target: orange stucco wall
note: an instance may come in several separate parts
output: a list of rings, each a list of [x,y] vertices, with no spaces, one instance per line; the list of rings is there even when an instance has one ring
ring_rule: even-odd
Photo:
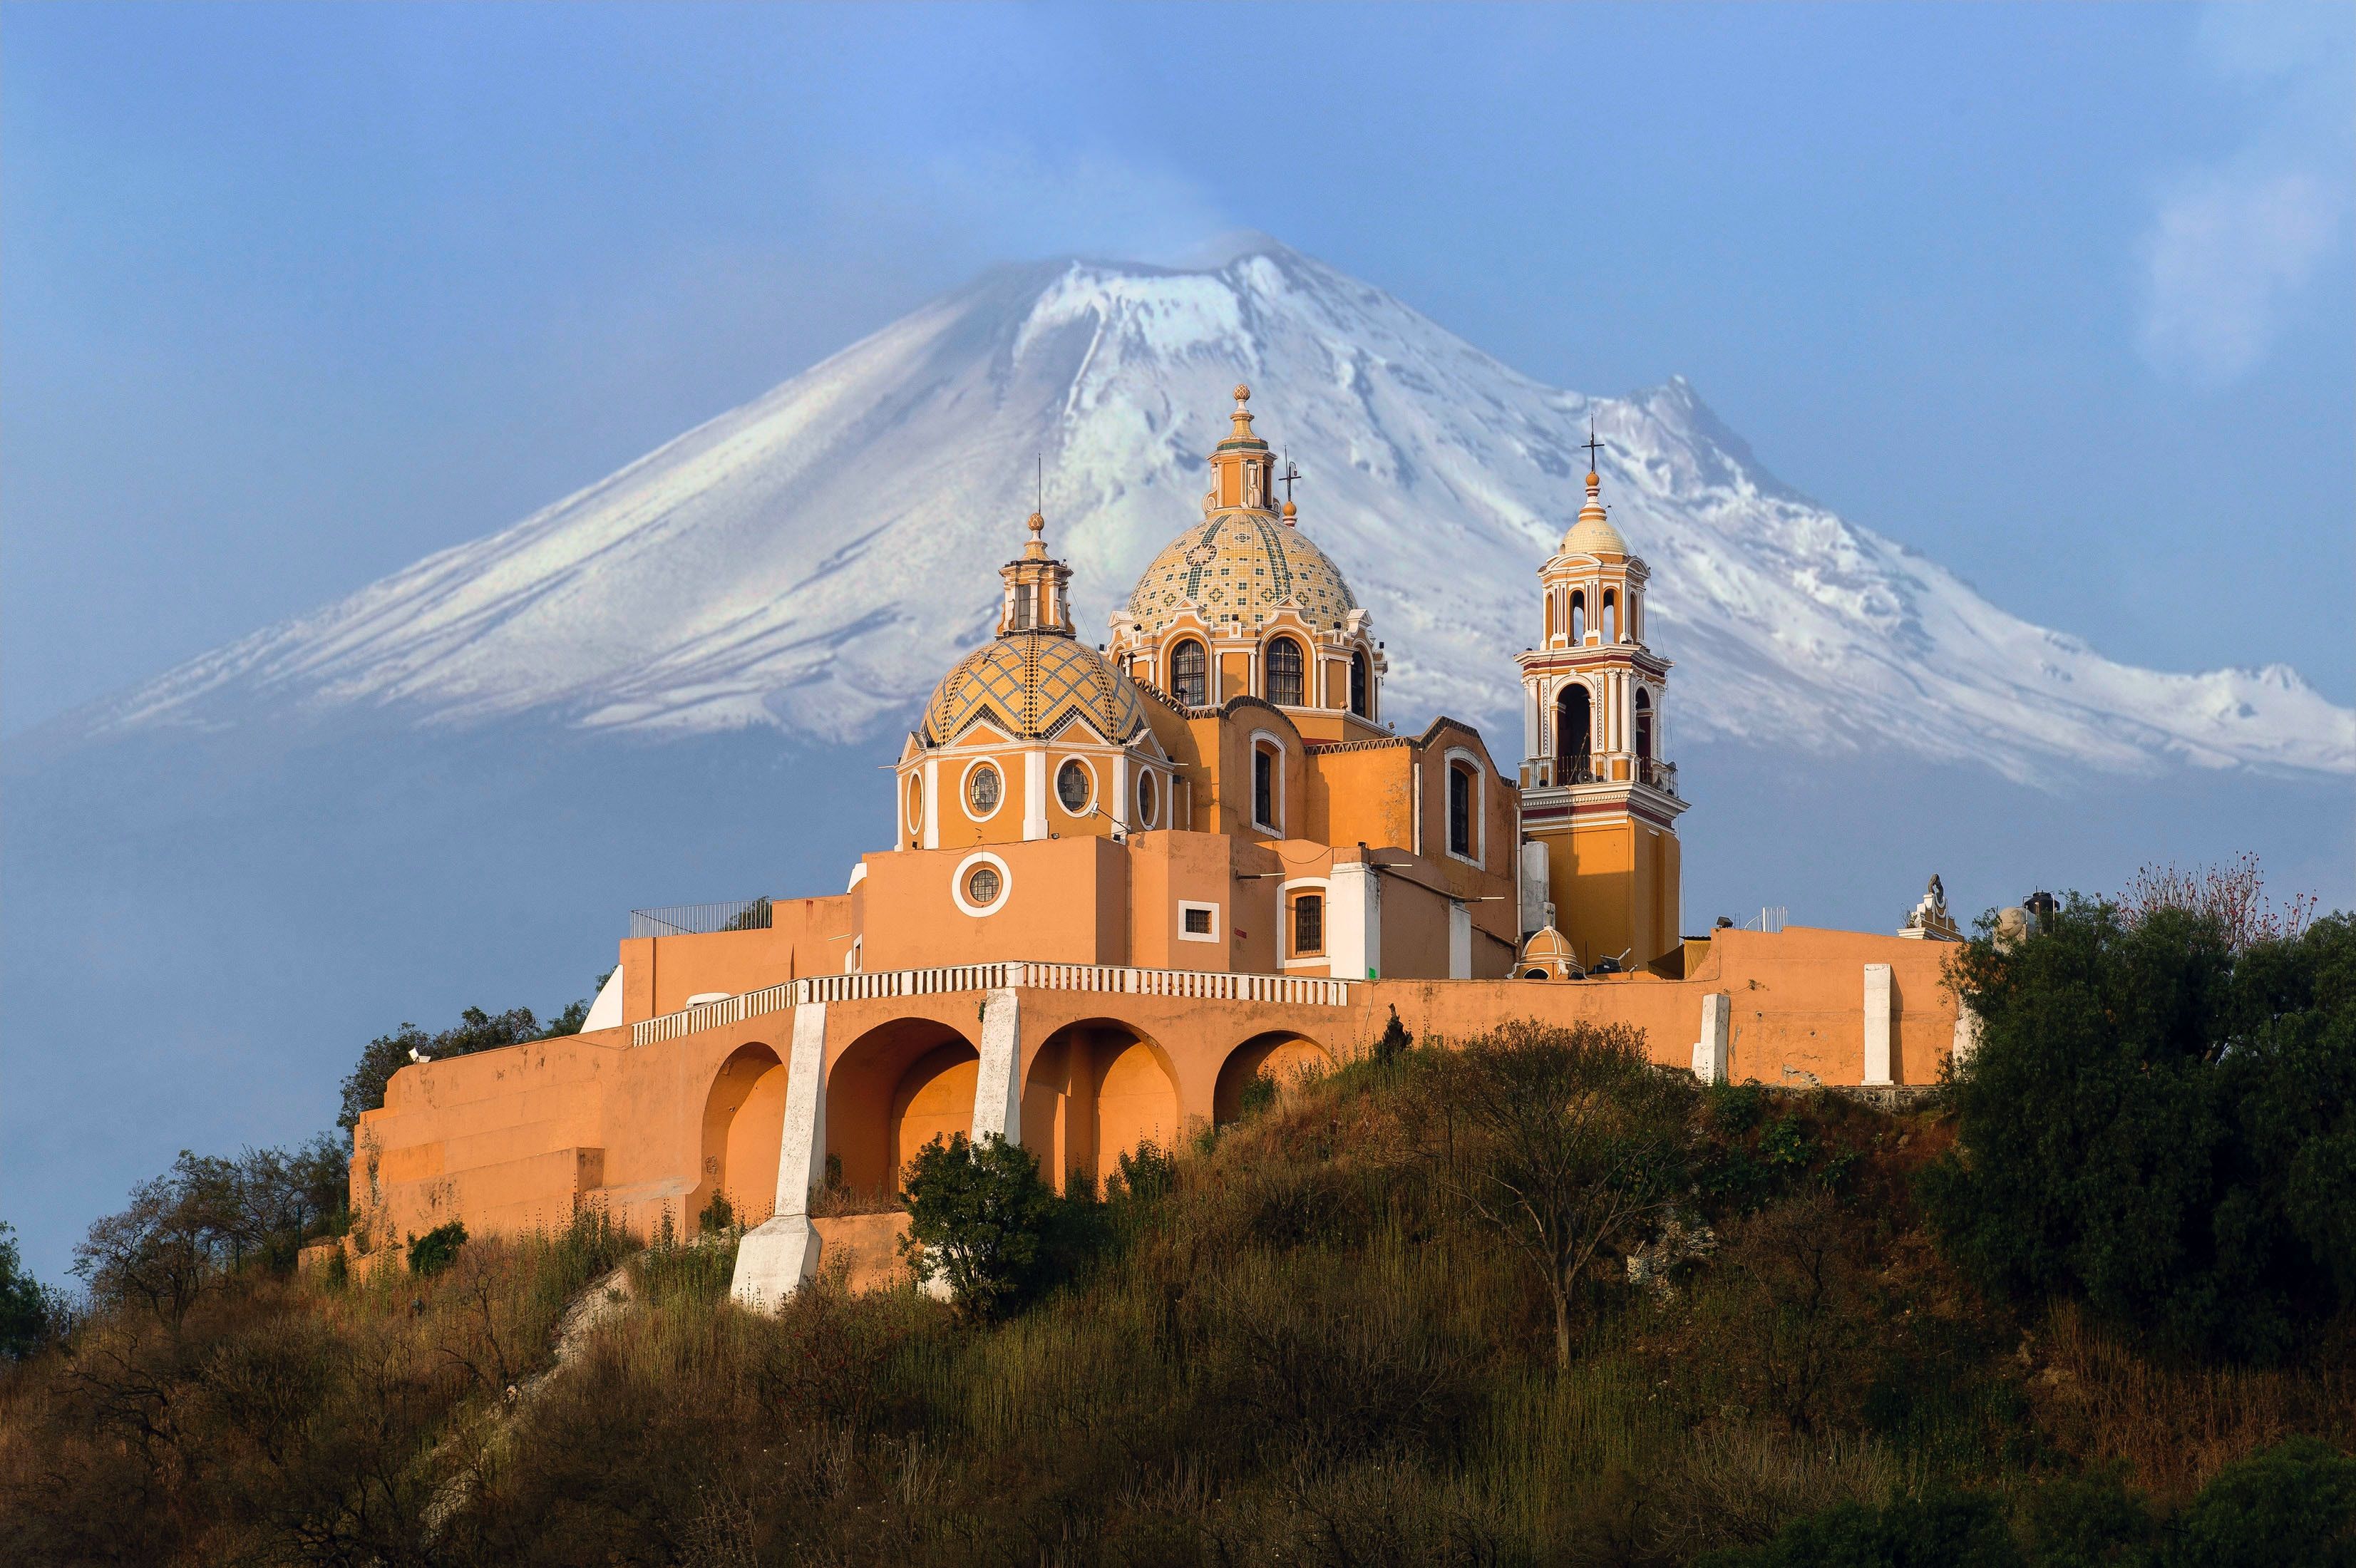
[[[1892,1079],[1915,1085],[1935,1080],[1954,1039],[1956,1003],[1941,981],[1946,944],[1796,927],[1773,934],[1725,931],[1696,950],[1686,979],[1633,974],[1560,985],[1511,979],[1354,982],[1342,1007],[1045,990],[1019,991],[1024,1141],[1058,1177],[1074,1168],[1097,1180],[1141,1136],[1168,1142],[1228,1109],[1256,1065],[1345,1059],[1378,1036],[1391,1010],[1425,1040],[1469,1039],[1511,1018],[1629,1024],[1643,1029],[1656,1061],[1688,1067],[1706,996],[1725,992],[1732,1001],[1731,1074],[1783,1086],[1858,1084],[1864,1070],[1864,965],[1888,963],[1893,972]],[[794,1019],[790,1009],[637,1049],[621,1029],[402,1069],[358,1132],[352,1195],[377,1236],[397,1241],[453,1217],[491,1234],[562,1223],[580,1203],[602,1203],[628,1223],[649,1229],[665,1211],[687,1222],[719,1187],[748,1219],[764,1216],[774,1200],[776,1136]],[[969,1118],[980,997],[968,992],[830,1004],[826,1018],[827,1143],[854,1189],[881,1186],[917,1142]]]

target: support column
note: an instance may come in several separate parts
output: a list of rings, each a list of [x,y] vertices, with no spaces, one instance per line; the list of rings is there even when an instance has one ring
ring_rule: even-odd
[[[1026,841],[1044,839],[1048,835],[1047,801],[1048,795],[1047,757],[1044,748],[1032,748],[1025,756],[1024,813],[1024,837]]]
[[[1451,979],[1471,979],[1472,954],[1472,926],[1468,906],[1461,900],[1450,900],[1448,907],[1448,975]]]
[[[939,795],[940,783],[940,771],[937,758],[927,758],[924,764],[922,847],[928,849],[939,848],[938,825],[942,818],[942,808]]]
[[[1979,1041],[1981,1019],[1967,1003],[1959,1001],[1957,1016],[1954,1030],[1951,1055],[1954,1066],[1959,1069],[1968,1062],[1976,1051]]]
[[[1700,1038],[1693,1047],[1692,1070],[1697,1080],[1706,1084],[1722,1084],[1730,1081],[1730,1034],[1731,997],[1724,992],[1706,995],[1702,1001]]]
[[[1331,973],[1335,978],[1364,979],[1379,977],[1381,955],[1380,885],[1376,869],[1363,861],[1333,863],[1328,874],[1327,945]]]
[[[777,1307],[784,1299],[818,1277],[822,1243],[808,1215],[810,1189],[825,1178],[824,1081],[826,1004],[810,1002],[794,1009],[774,1216],[741,1238],[730,1293],[740,1303],[755,1309]]]
[[[1012,988],[997,988],[986,993],[982,1012],[980,1057],[971,1137],[977,1146],[993,1134],[1012,1144],[1021,1142],[1021,1046],[1017,994]]]
[[[1887,1086],[1892,1083],[1893,975],[1891,965],[1885,964],[1864,965],[1863,1071],[1862,1082],[1865,1086]]]

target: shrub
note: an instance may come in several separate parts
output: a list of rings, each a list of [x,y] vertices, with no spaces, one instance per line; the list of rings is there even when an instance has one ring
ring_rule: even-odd
[[[926,1145],[908,1164],[903,1184],[912,1221],[901,1247],[925,1279],[944,1279],[960,1315],[972,1319],[991,1318],[1014,1307],[1037,1283],[1056,1208],[1055,1195],[1040,1176],[1035,1155],[994,1135],[977,1145],[959,1135]]]
[[[23,1266],[13,1226],[0,1221],[0,1357],[22,1360],[47,1341],[52,1330],[50,1300],[37,1280]]]
[[[715,1189],[707,1204],[698,1216],[698,1232],[706,1235],[726,1232],[735,1226],[736,1219],[733,1207],[724,1192]]]
[[[2239,1568],[2244,1564],[2272,1564],[2278,1568],[2344,1568],[2356,1562],[2356,1461],[2313,1438],[2297,1438],[2225,1468],[2206,1487],[2178,1521],[2179,1536],[2169,1556],[2169,1568]]]
[[[408,1240],[407,1257],[410,1273],[420,1277],[432,1277],[448,1268],[455,1260],[468,1235],[463,1222],[455,1221],[431,1230],[423,1236],[412,1236]]]
[[[1922,1499],[1901,1499],[1879,1509],[1847,1503],[1787,1525],[1772,1541],[1757,1547],[1719,1552],[1702,1557],[1697,1568],[2021,1568],[2024,1560],[1994,1499],[1980,1495],[1951,1494]]]
[[[1954,1082],[1959,1149],[1923,1175],[1922,1196],[1947,1251],[1984,1285],[2021,1300],[2077,1297],[2115,1328],[2156,1333],[2163,1346],[2261,1361],[2285,1354],[2299,1325],[2328,1315],[2356,1292],[2356,921],[2333,915],[2293,938],[2250,937],[2213,915],[2160,904],[2130,923],[2113,907],[2072,898],[2047,933],[2002,948],[1986,933],[1952,960],[1952,980],[1982,1019],[1981,1045]]]

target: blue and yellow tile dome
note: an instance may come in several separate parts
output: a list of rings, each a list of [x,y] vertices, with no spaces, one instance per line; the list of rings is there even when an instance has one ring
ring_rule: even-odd
[[[1131,679],[1100,654],[1060,630],[1023,630],[1005,633],[963,657],[939,683],[926,708],[920,733],[928,745],[948,744],[980,719],[1018,740],[1052,739],[1076,720],[1084,720],[1108,741],[1124,744],[1147,724],[1142,699]]]
[[[1262,510],[1221,511],[1173,539],[1145,570],[1129,600],[1129,613],[1148,637],[1157,637],[1188,610],[1207,624],[1238,620],[1248,628],[1258,627],[1290,602],[1313,627],[1338,632],[1358,603],[1341,573],[1323,551],[1295,527]]]

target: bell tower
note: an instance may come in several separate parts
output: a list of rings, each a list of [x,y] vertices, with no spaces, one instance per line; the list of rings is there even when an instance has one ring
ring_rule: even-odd
[[[1606,958],[1635,969],[1679,949],[1681,858],[1674,821],[1687,808],[1665,751],[1665,701],[1669,664],[1646,645],[1644,596],[1650,571],[1609,520],[1591,466],[1580,516],[1541,570],[1540,641],[1516,656],[1525,689],[1525,760],[1521,766],[1525,937],[1550,924],[1573,944],[1578,964],[1590,971]]]

